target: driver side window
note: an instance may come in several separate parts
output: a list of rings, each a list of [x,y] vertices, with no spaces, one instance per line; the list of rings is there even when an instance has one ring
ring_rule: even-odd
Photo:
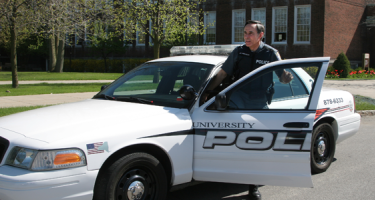
[[[241,83],[228,92],[227,93],[227,98],[229,98],[229,102],[227,106],[227,110],[252,110],[285,109],[289,110],[294,109],[306,109],[310,97],[311,85],[314,79],[308,74],[312,71],[316,73],[318,72],[318,67],[309,65],[301,67],[293,66],[279,68],[275,70],[262,72]],[[293,76],[292,80],[287,83],[283,81],[283,76]]]

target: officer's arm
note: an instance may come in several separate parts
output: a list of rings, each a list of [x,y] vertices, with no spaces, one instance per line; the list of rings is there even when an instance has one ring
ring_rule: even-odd
[[[206,90],[207,91],[209,91],[214,89],[220,84],[221,84],[223,80],[227,77],[227,74],[222,68],[218,73],[213,79],[210,83]],[[205,100],[203,101],[207,101],[207,98],[209,94],[206,92],[207,93],[203,93],[202,98]]]
[[[292,74],[284,69],[282,74],[281,75],[280,77],[279,75],[279,81],[284,84],[287,84],[288,83],[294,78]]]
[[[292,74],[284,69],[282,70],[276,70],[276,73],[278,77],[280,82],[284,84],[287,84],[288,83],[294,78]],[[281,57],[279,53],[277,51],[273,56],[273,61],[276,61],[281,60]]]

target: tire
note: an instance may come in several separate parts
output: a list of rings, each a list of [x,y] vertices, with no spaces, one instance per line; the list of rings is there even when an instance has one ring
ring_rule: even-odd
[[[167,198],[168,187],[166,175],[163,167],[157,159],[151,155],[146,153],[132,153],[121,158],[108,167],[105,171],[98,176],[98,179],[94,189],[94,200],[134,200],[163,200]]]
[[[328,169],[332,162],[334,157],[335,149],[335,142],[333,132],[333,128],[327,123],[323,123],[314,128],[312,137],[311,152],[311,170],[312,174],[315,174],[324,172]]]

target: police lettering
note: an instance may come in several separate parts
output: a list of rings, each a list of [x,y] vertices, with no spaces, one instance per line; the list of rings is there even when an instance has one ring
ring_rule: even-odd
[[[288,133],[286,132],[270,133],[272,132],[243,132],[237,135],[235,132],[227,131],[208,131],[202,148],[209,149],[213,149],[217,146],[230,146],[234,145],[238,148],[244,150],[266,150],[271,149],[281,151],[289,150],[294,151],[309,151],[311,143],[311,133],[298,133],[298,135],[303,137],[288,137]]]
[[[263,60],[256,60],[257,65],[258,64],[263,64],[261,65],[267,64],[271,61]]]
[[[194,122],[193,125],[194,128],[243,128],[241,129],[249,128],[253,128],[253,125],[256,123],[238,123],[232,122],[234,123],[224,122],[220,123],[216,122]]]

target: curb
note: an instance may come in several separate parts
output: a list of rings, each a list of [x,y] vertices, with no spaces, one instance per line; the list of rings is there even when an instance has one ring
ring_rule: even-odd
[[[375,116],[375,110],[364,110],[360,111],[358,111],[356,112],[362,116],[360,117],[371,116]]]

